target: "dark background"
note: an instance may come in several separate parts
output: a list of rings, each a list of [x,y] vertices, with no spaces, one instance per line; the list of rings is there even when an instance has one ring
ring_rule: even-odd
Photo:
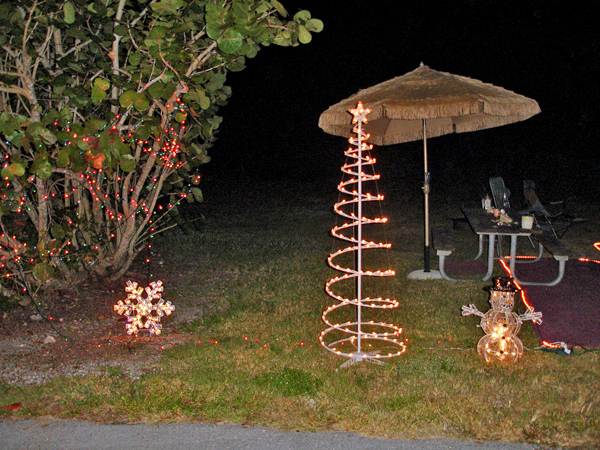
[[[305,8],[325,23],[323,32],[313,35],[312,43],[293,48],[268,47],[261,50],[255,59],[247,60],[247,70],[230,75],[228,84],[233,87],[233,95],[228,105],[221,110],[224,120],[211,153],[212,161],[204,169],[209,190],[233,180],[264,181],[315,181],[341,178],[339,170],[347,144],[343,138],[327,135],[318,126],[318,117],[327,107],[363,89],[413,70],[422,62],[436,70],[474,78],[509,89],[538,101],[543,112],[526,121],[489,130],[445,136],[429,140],[432,187],[460,183],[484,193],[488,177],[501,175],[513,190],[520,190],[521,179],[536,179],[538,189],[550,196],[569,194],[597,201],[600,164],[597,155],[599,103],[598,84],[600,77],[598,19],[593,2],[527,1],[518,6],[511,2],[464,0],[442,1],[281,0],[290,14]],[[378,148],[378,158],[383,163],[382,178],[397,179],[407,175],[406,167],[422,171],[421,142]],[[421,179],[409,181],[419,190]]]

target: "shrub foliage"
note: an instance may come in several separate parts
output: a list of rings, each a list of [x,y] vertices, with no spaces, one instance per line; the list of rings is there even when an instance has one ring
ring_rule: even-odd
[[[151,235],[164,229],[164,223],[180,201],[200,201],[203,195],[198,187],[197,166],[210,161],[207,153],[221,121],[217,110],[227,102],[232,90],[225,84],[228,72],[243,70],[247,59],[255,56],[262,45],[294,46],[311,41],[311,33],[319,32],[324,25],[304,10],[291,17],[276,0],[66,0],[5,0],[0,6],[0,145],[2,184],[0,188],[0,270],[3,294],[35,290],[49,280],[72,283],[90,275],[117,278],[125,272]]]

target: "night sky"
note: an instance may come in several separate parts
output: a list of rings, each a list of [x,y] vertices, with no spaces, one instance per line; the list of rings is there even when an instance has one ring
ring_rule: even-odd
[[[233,89],[232,99],[221,111],[224,121],[211,154],[213,160],[206,169],[227,178],[286,179],[308,179],[339,172],[346,144],[343,138],[327,135],[318,126],[318,117],[327,107],[363,89],[413,70],[422,62],[435,70],[466,76],[509,89],[538,101],[542,113],[526,121],[490,130],[439,137],[429,141],[433,175],[444,177],[444,169],[461,171],[460,177],[477,171],[484,178],[499,175],[515,184],[524,178],[531,178],[561,190],[597,198],[600,165],[597,161],[600,68],[599,53],[600,36],[593,26],[599,21],[592,2],[528,1],[517,7],[511,2],[456,0],[443,2],[429,0],[385,1],[281,0],[291,15],[304,8],[325,23],[324,32],[313,35],[312,43],[294,48],[268,47],[261,50],[256,58],[247,61],[247,70],[230,75],[229,82]],[[396,153],[413,152],[415,160],[419,162],[418,143],[385,147],[392,159]]]

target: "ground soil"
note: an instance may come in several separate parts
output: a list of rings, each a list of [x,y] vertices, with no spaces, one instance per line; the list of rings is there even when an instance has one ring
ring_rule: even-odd
[[[163,329],[159,336],[151,335],[144,330],[136,336],[127,335],[125,319],[114,311],[114,305],[118,300],[126,298],[125,285],[128,279],[139,280],[141,286],[146,287],[147,271],[144,262],[136,262],[127,275],[115,283],[88,282],[74,288],[57,292],[52,298],[41,298],[37,307],[32,303],[0,311],[0,381],[12,384],[39,384],[58,376],[75,376],[101,372],[109,367],[118,367],[133,379],[157,369],[157,362],[165,350],[194,340],[194,336],[177,330],[182,320],[192,320],[201,314],[201,309],[178,301],[175,313],[162,321]],[[166,251],[164,255],[156,256],[161,260],[160,275],[168,279],[168,268],[173,266],[163,259],[170,254]]]

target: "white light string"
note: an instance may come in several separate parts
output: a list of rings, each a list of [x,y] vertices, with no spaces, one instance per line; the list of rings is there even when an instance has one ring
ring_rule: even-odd
[[[365,109],[360,101],[356,108],[350,110],[356,125],[352,131],[357,135],[349,138],[351,146],[345,153],[349,161],[340,169],[351,178],[338,184],[338,191],[351,198],[341,200],[334,205],[334,211],[340,216],[351,221],[334,227],[331,231],[333,236],[352,245],[331,253],[327,260],[329,266],[344,274],[329,280],[324,287],[327,294],[339,302],[329,307],[323,312],[322,319],[327,326],[319,338],[322,346],[333,353],[350,359],[342,366],[350,365],[361,361],[383,364],[381,360],[401,355],[407,348],[400,338],[403,329],[390,323],[372,321],[363,321],[363,308],[378,309],[390,309],[399,306],[398,300],[380,297],[363,297],[363,277],[386,277],[395,276],[394,270],[363,270],[363,250],[388,249],[392,246],[386,243],[377,243],[363,238],[363,225],[382,224],[387,222],[387,218],[370,218],[363,216],[363,203],[383,200],[383,196],[363,192],[363,183],[378,180],[380,175],[364,173],[363,167],[373,165],[376,161],[367,153],[373,147],[366,142],[370,135],[363,131],[363,124],[367,122],[367,116],[371,110]],[[330,319],[332,311],[353,305],[356,309],[356,320],[349,320],[339,324]],[[334,292],[333,286],[341,282],[354,282],[355,298],[351,299]],[[345,254],[354,255],[354,268],[346,267],[335,262],[336,258]],[[352,231],[350,236],[343,233],[347,231]]]

